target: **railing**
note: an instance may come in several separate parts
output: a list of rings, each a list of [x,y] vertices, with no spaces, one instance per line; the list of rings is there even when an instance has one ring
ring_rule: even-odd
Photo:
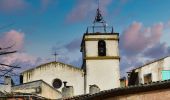
[[[113,27],[111,26],[90,26],[88,27],[87,28],[86,34],[87,32],[87,34],[90,33],[114,33]]]

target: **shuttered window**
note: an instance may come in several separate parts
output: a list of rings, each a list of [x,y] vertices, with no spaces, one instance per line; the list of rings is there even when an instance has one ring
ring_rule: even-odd
[[[166,80],[170,79],[170,70],[162,70],[162,80]]]

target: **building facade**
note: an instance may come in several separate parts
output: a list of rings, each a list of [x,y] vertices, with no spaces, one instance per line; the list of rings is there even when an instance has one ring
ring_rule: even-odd
[[[160,59],[156,60],[153,61],[145,64],[145,65],[138,67],[134,69],[129,72],[129,85],[141,84],[153,82],[157,81],[161,81],[170,79],[170,57],[168,56],[166,57],[164,57]]]
[[[118,33],[86,33],[83,38],[81,47],[83,48],[81,50],[83,54],[83,64],[82,68],[84,69],[85,74],[84,79],[85,89],[85,93],[89,93],[89,89],[90,85],[97,85],[100,89],[101,90],[105,90],[113,88],[116,88],[120,86],[120,82],[119,81],[120,77],[119,68],[119,59],[120,61],[118,45],[119,35]]]
[[[12,91],[14,93],[27,93],[34,94],[40,97],[44,97],[49,99],[53,99],[60,98],[62,97],[61,92],[57,90],[42,80],[35,80],[37,81],[28,82],[23,84],[12,86],[11,92]]]
[[[52,62],[38,66],[38,67],[25,71],[21,73],[24,85],[25,84],[29,82],[38,80],[42,80],[59,91],[66,97],[66,94],[72,95],[72,94],[77,95],[79,95],[89,93],[95,93],[104,90],[106,90],[119,87],[120,83],[119,78],[120,80],[119,65],[120,60],[118,44],[119,46],[119,33],[115,33],[113,32],[113,28],[112,26],[109,30],[106,26],[106,24],[101,15],[99,9],[97,9],[97,14],[94,23],[92,32],[86,31],[86,32],[83,36],[82,42],[81,45],[82,58],[83,63],[81,68],[77,68],[73,66],[59,62]],[[101,28],[101,30],[99,31],[93,31],[97,28]],[[61,92],[68,90],[67,93],[63,93]],[[96,26],[97,22],[101,26]],[[68,93],[68,91],[72,91],[74,93]],[[63,85],[67,83],[67,86]]]
[[[39,66],[35,68],[25,71],[22,73],[23,79],[23,83],[31,82],[34,81],[38,80],[42,80],[47,83],[51,86],[57,90],[61,92],[63,87],[64,87],[64,83],[62,82],[67,82],[67,85],[75,87],[74,88],[74,95],[79,95],[84,93],[84,74],[83,70],[80,69],[60,62],[51,62]]]

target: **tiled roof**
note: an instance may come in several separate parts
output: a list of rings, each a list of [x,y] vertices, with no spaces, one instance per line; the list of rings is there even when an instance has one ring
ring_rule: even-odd
[[[152,91],[157,90],[166,89],[170,88],[170,80],[166,80],[164,81],[160,81],[154,82],[147,84],[142,84],[131,86],[119,88],[117,88],[109,90],[102,91],[98,93],[92,94],[88,94],[76,96],[68,98],[62,98],[65,100],[93,100],[97,98],[97,100],[100,99],[98,100],[102,100],[102,98],[114,97],[124,95],[139,93],[144,92]]]

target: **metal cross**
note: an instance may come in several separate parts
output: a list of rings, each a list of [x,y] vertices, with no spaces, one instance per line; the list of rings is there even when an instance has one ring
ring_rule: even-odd
[[[56,52],[53,54],[55,57],[55,61],[56,63],[56,58],[58,54]]]

